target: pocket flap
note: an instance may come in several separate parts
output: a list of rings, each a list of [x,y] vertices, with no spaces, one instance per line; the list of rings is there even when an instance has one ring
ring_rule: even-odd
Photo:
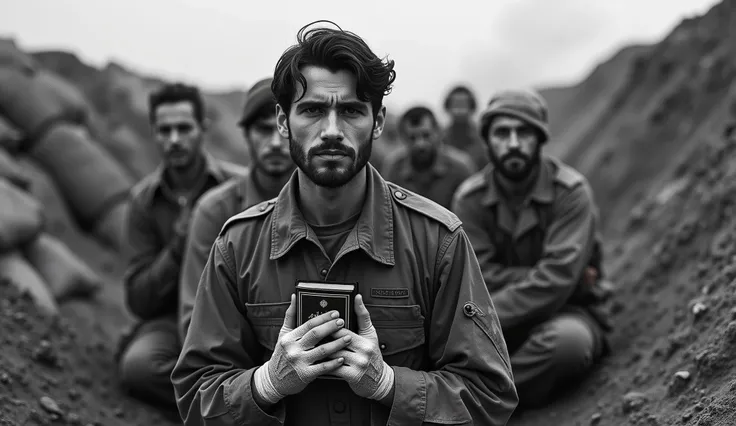
[[[285,313],[291,302],[276,302],[274,303],[259,303],[255,304],[247,303],[245,305],[247,316],[253,327],[256,335],[260,344],[273,352],[280,330],[284,322]]]
[[[417,305],[400,306],[394,305],[379,305],[365,304],[368,310],[373,324],[376,329],[379,340],[379,344],[383,355],[388,356],[418,347],[425,343],[424,317],[421,313],[421,308]]]

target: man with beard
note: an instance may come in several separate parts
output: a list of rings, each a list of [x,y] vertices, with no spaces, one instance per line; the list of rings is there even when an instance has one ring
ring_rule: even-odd
[[[465,226],[482,269],[485,282],[494,300],[511,356],[511,362],[521,406],[543,405],[561,387],[578,379],[601,357],[605,349],[604,329],[609,327],[599,308],[606,296],[601,288],[600,248],[596,234],[597,210],[588,182],[581,174],[557,160],[541,155],[542,148],[549,138],[546,105],[542,98],[532,91],[503,91],[492,97],[481,118],[481,134],[488,144],[492,164],[466,181],[458,190],[453,203],[454,210]]]
[[[126,302],[131,312],[141,320],[132,331],[123,338],[118,351],[120,381],[134,395],[165,408],[174,408],[175,401],[170,375],[180,351],[176,322],[178,287],[182,259],[192,204],[205,192],[230,178],[244,173],[243,167],[217,160],[205,154],[202,146],[207,126],[202,98],[197,88],[181,84],[168,84],[149,96],[150,119],[155,140],[162,153],[163,161],[159,168],[140,182],[132,191],[128,230],[132,256],[124,277]]]
[[[445,129],[444,142],[448,146],[468,154],[476,166],[476,170],[481,170],[488,164],[489,160],[488,153],[484,143],[479,136],[476,124],[473,121],[472,117],[476,110],[476,99],[471,90],[467,86],[460,85],[453,88],[448,94],[445,99],[444,104],[445,111],[450,115],[451,119],[449,126]]]
[[[182,342],[188,329],[198,284],[212,246],[222,227],[229,218],[260,202],[276,197],[295,168],[288,149],[288,139],[281,136],[276,127],[275,102],[271,89],[272,78],[267,78],[255,83],[248,93],[240,125],[252,159],[252,167],[245,176],[232,179],[205,194],[194,208],[180,282],[179,317],[179,332]]]
[[[444,207],[450,209],[452,198],[458,186],[474,172],[474,165],[465,153],[454,150],[448,150],[442,143],[441,131],[432,110],[420,106],[411,108],[405,112],[399,121],[398,127],[401,140],[405,146],[400,152],[394,154],[393,160],[389,162],[383,175],[385,179],[432,200]]]
[[[188,425],[356,425],[446,423],[505,425],[517,402],[506,349],[489,293],[482,283],[482,274],[459,220],[449,211],[383,180],[369,163],[372,141],[380,136],[385,122],[383,96],[389,93],[395,76],[393,61],[379,59],[359,36],[339,29],[305,27],[297,34],[298,44],[285,51],[276,66],[272,88],[277,100],[277,120],[280,133],[289,138],[290,152],[298,168],[276,199],[263,202],[228,220],[218,236],[202,276],[182,354],[172,374],[181,416]],[[296,327],[295,281],[357,282],[361,293],[355,296],[356,326],[349,329],[336,311],[325,312]]]

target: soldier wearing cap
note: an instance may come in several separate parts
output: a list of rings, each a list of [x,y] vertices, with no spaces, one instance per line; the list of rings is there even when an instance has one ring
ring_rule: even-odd
[[[218,235],[202,275],[182,353],[172,375],[182,420],[191,425],[383,425],[456,424],[505,425],[517,403],[507,352],[495,311],[468,238],[454,213],[385,181],[369,163],[372,141],[382,134],[386,110],[382,103],[394,80],[393,61],[379,59],[358,35],[339,29],[305,27],[298,33],[298,44],[288,49],[277,62],[272,88],[277,100],[277,122],[281,135],[289,138],[290,152],[298,168],[277,198],[263,202],[230,219]],[[357,282],[360,294],[355,297],[356,328],[348,329],[337,311],[326,312],[296,327],[295,281]]]
[[[549,139],[547,108],[543,99],[533,91],[509,90],[494,95],[482,115],[480,133],[488,146],[492,163],[463,183],[454,197],[453,210],[463,222],[481,266],[485,283],[492,295],[508,346],[521,406],[537,406],[546,403],[558,389],[581,378],[606,351],[604,333],[608,328],[606,317],[601,314],[601,304],[606,298],[602,276],[600,243],[597,231],[597,210],[589,184],[581,174],[556,159],[542,155],[543,146]]]
[[[179,333],[183,342],[188,328],[198,284],[214,242],[223,226],[228,219],[252,206],[277,196],[295,168],[288,149],[288,139],[281,136],[277,130],[275,102],[271,89],[272,78],[266,78],[254,84],[248,92],[242,117],[239,123],[250,154],[251,166],[245,175],[229,181],[215,188],[204,195],[194,208],[189,236],[183,260],[183,268],[180,280],[179,315]]]

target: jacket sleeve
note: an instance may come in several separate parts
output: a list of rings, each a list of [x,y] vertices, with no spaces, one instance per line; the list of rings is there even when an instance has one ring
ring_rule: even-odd
[[[428,339],[428,354],[431,364],[430,371],[417,371],[395,365],[395,393],[388,424],[414,425],[431,424],[462,424],[505,425],[518,403],[518,398],[512,375],[508,353],[491,298],[483,282],[479,266],[465,232],[461,228],[446,236],[441,246],[435,272],[437,290],[432,307]]]
[[[167,246],[162,247],[156,236],[153,226],[154,221],[147,207],[143,205],[139,198],[135,197],[131,200],[131,208],[128,221],[128,235],[131,252],[131,259],[124,277],[124,281],[126,302],[131,312],[140,318],[145,320],[155,317],[163,311],[171,311],[176,302],[178,281],[177,282],[180,265],[171,249]]]
[[[583,184],[561,195],[555,202],[554,220],[549,226],[545,237],[542,257],[523,280],[507,286],[492,294],[502,326],[504,330],[546,318],[558,311],[568,300],[575,290],[584,268],[589,262],[596,236],[595,223],[595,211],[589,187]]]
[[[196,205],[192,215],[190,230],[184,253],[179,285],[179,330],[181,341],[184,341],[190,322],[195,298],[201,276],[209,257],[214,242],[227,218],[222,218],[222,209],[218,209],[216,204],[208,202],[201,202]],[[204,196],[201,201],[209,201]]]
[[[251,384],[253,374],[260,364],[256,362],[263,354],[238,294],[236,287],[236,270],[233,258],[223,238],[219,237],[215,242],[201,277],[192,312],[190,327],[183,344],[183,348],[171,376],[178,408],[185,425],[237,426],[274,425],[283,425],[285,417],[284,402],[277,403],[272,414],[265,413],[254,401]]]
[[[532,269],[528,267],[508,267],[495,261],[497,254],[497,250],[489,234],[489,230],[484,228],[483,224],[487,214],[479,203],[472,199],[459,197],[456,194],[452,210],[462,222],[480,266],[485,284],[490,292],[498,291],[507,285],[524,280]]]

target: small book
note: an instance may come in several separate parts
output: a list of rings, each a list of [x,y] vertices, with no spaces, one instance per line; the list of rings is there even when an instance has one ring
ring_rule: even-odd
[[[297,327],[305,323],[311,319],[327,312],[334,310],[338,311],[340,316],[345,322],[345,328],[357,333],[357,322],[354,310],[354,299],[358,292],[358,283],[319,282],[309,281],[297,281],[296,288]]]

